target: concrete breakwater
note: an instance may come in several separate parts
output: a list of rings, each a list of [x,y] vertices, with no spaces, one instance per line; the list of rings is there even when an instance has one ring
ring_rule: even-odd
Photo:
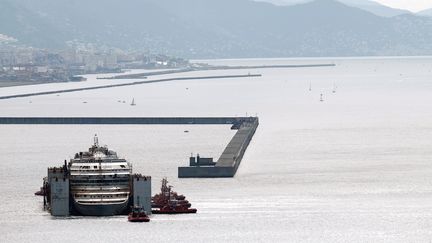
[[[199,71],[199,70],[192,68],[184,68],[180,69],[171,70],[155,71],[141,73],[129,74],[124,74],[116,75],[111,77],[107,77],[97,78],[98,79],[138,79],[145,78],[149,76],[163,75],[172,74],[182,73],[194,71]]]
[[[93,124],[102,125],[163,125],[180,125],[184,124],[195,125],[193,124],[202,125],[221,125],[226,124],[228,125],[233,124],[245,118],[241,117],[0,117],[0,124],[13,124],[18,125],[27,124],[56,125],[54,124],[81,125],[89,125]]]
[[[62,125],[89,125],[93,124],[100,125],[179,125],[183,124],[192,125],[198,124],[203,125],[232,125],[231,129],[237,129],[236,133],[229,143],[216,163],[212,166],[202,166],[178,167],[178,174],[179,178],[205,177],[233,177],[239,166],[249,144],[259,124],[258,117],[0,117],[0,124],[7,125]]]
[[[89,87],[70,89],[57,90],[51,91],[35,92],[31,93],[19,94],[4,96],[0,96],[0,100],[3,99],[21,98],[26,97],[45,95],[64,93],[76,92],[90,90],[102,89],[119,87],[146,84],[162,82],[178,81],[187,80],[213,79],[241,78],[261,77],[261,74],[246,74],[244,75],[232,75],[210,76],[186,77],[171,78],[143,81],[139,81],[127,83],[117,84],[105,85]]]
[[[330,67],[337,66],[334,64],[306,64],[302,65],[265,65],[243,66],[209,66],[195,67],[176,69],[172,70],[156,71],[147,72],[131,74],[122,74],[110,77],[102,78],[97,79],[138,79],[145,78],[149,76],[162,75],[171,74],[184,73],[198,71],[221,70],[235,70],[254,69],[258,69],[281,68],[307,68],[326,67]]]
[[[178,178],[198,178],[202,177],[206,178],[223,177],[234,177],[245,153],[248,146],[258,126],[259,122],[257,117],[247,117],[240,121],[239,127],[237,132],[231,140],[219,158],[215,165],[180,167],[178,169]]]
[[[236,69],[240,70],[245,69],[260,69],[279,68],[307,68],[326,67],[333,67],[337,65],[335,64],[329,63],[331,64],[307,64],[287,65],[261,65],[241,66],[223,66],[209,67],[205,69],[208,70],[229,70]]]

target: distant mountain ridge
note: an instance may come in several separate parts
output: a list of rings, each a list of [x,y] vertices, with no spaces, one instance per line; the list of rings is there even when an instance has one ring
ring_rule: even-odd
[[[16,39],[21,43],[46,48],[62,48],[67,40],[76,40],[127,49],[150,50],[154,52],[191,58],[277,57],[302,56],[354,56],[377,55],[423,55],[432,54],[432,18],[422,17],[407,14],[389,18],[381,17],[366,11],[331,0],[320,0],[293,6],[277,6],[267,3],[248,0],[110,0],[0,0],[0,33]]]
[[[356,7],[367,11],[379,16],[386,17],[392,17],[404,14],[410,14],[411,12],[407,10],[398,9],[385,6],[374,1],[366,0],[336,0],[349,6]],[[285,5],[287,6],[308,3],[314,0],[255,0],[258,1],[269,2],[278,5]]]
[[[431,16],[432,18],[432,7],[431,9],[427,9],[419,12],[417,14],[425,16]]]

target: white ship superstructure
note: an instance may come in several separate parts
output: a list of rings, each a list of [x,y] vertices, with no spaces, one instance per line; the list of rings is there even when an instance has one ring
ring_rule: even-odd
[[[70,162],[68,166],[70,175],[70,192],[74,202],[75,210],[84,215],[111,215],[120,214],[127,209],[129,199],[131,194],[130,177],[132,173],[132,165],[124,159],[120,159],[114,151],[110,150],[105,146],[99,146],[97,137],[95,136],[93,145],[88,152],[81,152],[76,154],[74,158]]]
[[[99,146],[98,139],[95,135],[93,145],[85,152],[80,152],[75,154],[74,158],[69,161],[65,160],[63,166],[59,167],[52,167],[48,168],[48,175],[44,178],[41,190],[35,194],[44,196],[44,208],[50,211],[53,216],[67,216],[72,215],[95,216],[106,216],[128,214],[132,206],[138,206],[143,208],[147,214],[151,214],[151,177],[142,175],[138,173],[132,174],[132,165],[124,159],[118,157],[116,152],[108,149],[107,146]]]

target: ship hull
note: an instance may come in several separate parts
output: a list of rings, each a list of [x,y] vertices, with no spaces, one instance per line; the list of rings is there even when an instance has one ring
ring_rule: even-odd
[[[123,215],[128,213],[128,208],[129,202],[128,200],[123,203],[115,204],[101,204],[91,205],[81,204],[75,201],[74,202],[74,211],[78,214],[84,216],[104,216]]]

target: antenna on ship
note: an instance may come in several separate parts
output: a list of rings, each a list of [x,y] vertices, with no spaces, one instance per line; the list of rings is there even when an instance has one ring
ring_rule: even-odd
[[[322,92],[320,95],[320,101],[323,102],[324,101]]]
[[[336,93],[336,89],[337,87],[335,81],[333,84],[333,89],[332,93]]]
[[[135,106],[136,104],[134,100],[134,97],[131,104],[131,106]]]
[[[312,91],[312,84],[310,80],[309,91]]]
[[[94,146],[98,147],[99,146],[97,134],[95,134],[94,139]]]

